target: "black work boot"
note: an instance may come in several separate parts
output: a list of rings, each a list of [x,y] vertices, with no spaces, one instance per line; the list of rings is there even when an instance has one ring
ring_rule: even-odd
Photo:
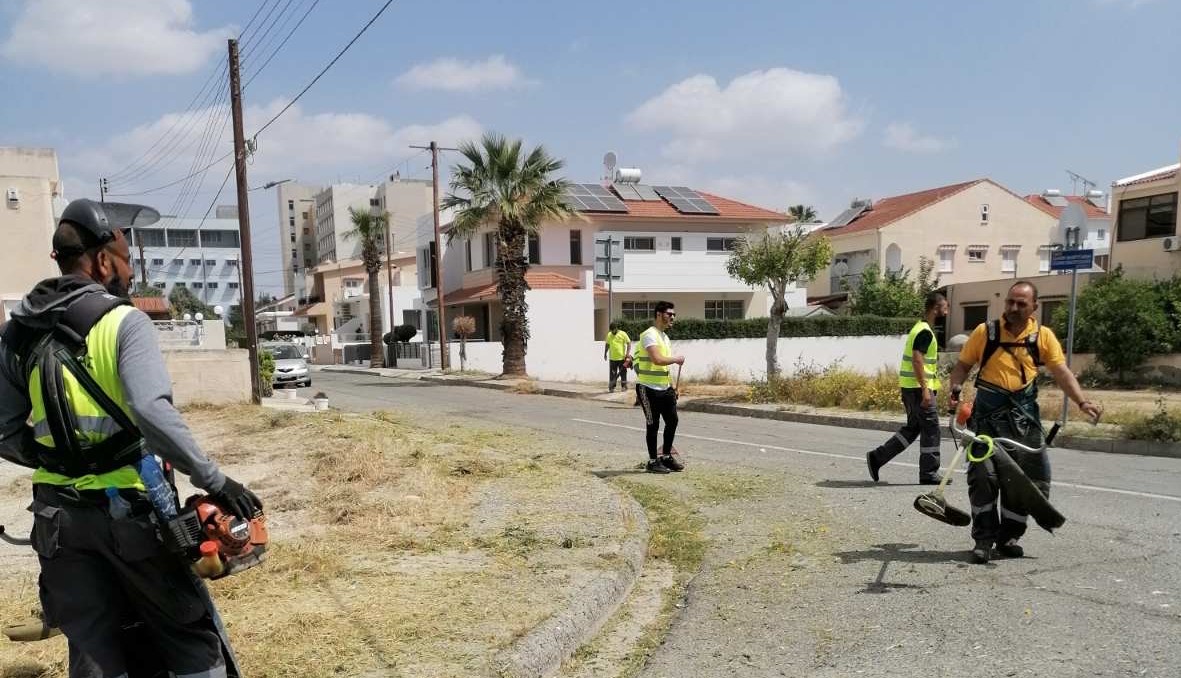
[[[667,474],[671,473],[670,469],[668,468],[657,459],[650,459],[647,463],[645,469],[647,473],[663,474]]]
[[[922,485],[939,485],[945,477],[937,472],[934,476],[920,477],[919,484]],[[954,482],[954,478],[948,478],[947,482],[948,486]]]
[[[999,555],[1006,558],[1022,558],[1024,554],[1023,548],[1018,544],[1016,539],[1009,539],[1006,541],[997,543],[996,548]]]
[[[872,451],[866,453],[866,461],[870,477],[875,483],[879,482],[879,473],[880,465],[875,462]]]
[[[987,564],[991,558],[992,545],[991,541],[983,540],[977,540],[971,552],[972,560],[973,564]]]

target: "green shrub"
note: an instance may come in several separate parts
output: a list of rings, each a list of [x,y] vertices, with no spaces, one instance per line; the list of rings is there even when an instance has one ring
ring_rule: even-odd
[[[912,318],[888,318],[865,315],[855,316],[828,316],[808,318],[783,318],[779,337],[846,336],[891,336],[906,335],[914,323]],[[672,340],[740,338],[766,338],[768,317],[736,320],[707,320],[695,318],[678,319],[668,333]],[[637,320],[619,320],[621,328],[635,339],[653,323],[651,319]]]
[[[1163,398],[1157,400],[1157,411],[1151,415],[1140,417],[1123,426],[1123,432],[1129,438],[1139,440],[1146,440],[1160,442],[1181,442],[1181,416],[1174,413],[1166,408]]]
[[[260,384],[261,396],[268,397],[273,395],[273,377],[275,370],[275,362],[273,354],[269,351],[263,350],[258,353],[259,365]]]
[[[1176,341],[1177,331],[1166,312],[1157,283],[1126,278],[1121,269],[1116,269],[1087,286],[1078,296],[1075,323],[1075,350],[1094,350],[1098,360],[1108,373],[1115,375],[1120,382],[1125,381],[1152,355],[1168,352]],[[1063,327],[1065,319],[1060,308],[1054,319],[1054,326]]]

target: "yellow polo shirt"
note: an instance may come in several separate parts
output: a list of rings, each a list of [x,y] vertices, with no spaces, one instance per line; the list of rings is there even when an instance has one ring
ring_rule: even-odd
[[[1037,369],[1027,349],[1023,346],[1007,349],[999,347],[986,365],[982,367],[979,377],[983,380],[1011,391],[1021,390],[1037,378]],[[1005,330],[1004,321],[1000,323],[1000,341],[1005,342],[1022,342],[1034,331],[1038,332],[1038,348],[1043,364],[1050,367],[1066,363],[1065,356],[1061,345],[1053,331],[1030,318],[1021,333],[1015,337]],[[987,326],[983,323],[976,327],[961,350],[959,361],[973,366],[982,359],[987,339]],[[1021,367],[1024,367],[1025,383],[1021,379]]]

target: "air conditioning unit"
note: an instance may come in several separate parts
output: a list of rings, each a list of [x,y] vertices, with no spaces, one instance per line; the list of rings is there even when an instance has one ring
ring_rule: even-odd
[[[20,194],[18,189],[14,187],[8,187],[6,193],[6,201],[10,207],[14,207],[18,205],[20,201]]]
[[[1168,237],[1163,239],[1163,247],[1164,251],[1172,252],[1181,250],[1181,237]]]

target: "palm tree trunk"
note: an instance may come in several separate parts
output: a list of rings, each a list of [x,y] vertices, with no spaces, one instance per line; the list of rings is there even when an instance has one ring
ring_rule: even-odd
[[[514,224],[500,224],[500,238],[503,246],[498,266],[498,282],[503,308],[501,327],[503,351],[502,356],[502,371],[504,376],[526,376],[525,356],[529,335],[526,294],[528,287],[525,277],[529,262],[524,255],[526,236],[524,228]]]
[[[381,312],[378,267],[369,267],[367,264],[369,301],[369,318],[371,353],[370,362],[370,368],[379,368],[384,366],[385,360],[383,352],[382,334],[381,330],[383,318]]]

